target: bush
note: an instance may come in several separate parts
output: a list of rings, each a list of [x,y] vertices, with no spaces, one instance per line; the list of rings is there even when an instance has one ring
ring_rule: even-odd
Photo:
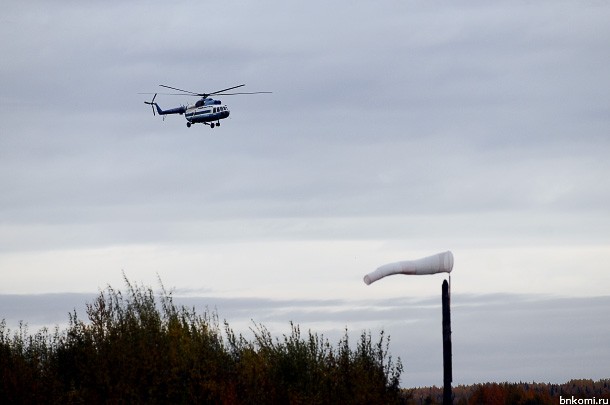
[[[350,348],[347,330],[336,349],[323,337],[309,331],[306,337],[302,336],[299,326],[291,323],[291,333],[275,339],[264,326],[255,324],[252,330],[254,337],[253,341],[236,334],[225,321],[221,329],[216,312],[199,314],[194,309],[174,305],[171,293],[164,290],[158,300],[151,289],[133,285],[126,279],[127,295],[108,287],[87,307],[87,322],[80,320],[75,311],[69,314],[69,327],[62,333],[56,328],[52,335],[45,328],[31,337],[23,323],[15,333],[8,330],[4,321],[0,323],[0,403],[83,403],[87,402],[136,403],[217,403],[222,404],[299,403],[397,403],[399,399],[399,381],[402,370],[400,359],[394,363],[388,353],[389,340],[382,331],[379,341],[373,342],[370,332],[363,332],[354,350]]]

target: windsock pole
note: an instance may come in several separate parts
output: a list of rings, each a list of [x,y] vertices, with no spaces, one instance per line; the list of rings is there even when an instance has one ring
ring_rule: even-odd
[[[448,405],[453,403],[452,396],[452,355],[451,332],[450,305],[450,301],[449,286],[447,280],[444,280],[442,286],[442,322],[443,344],[443,379],[444,383],[443,392],[443,404]]]

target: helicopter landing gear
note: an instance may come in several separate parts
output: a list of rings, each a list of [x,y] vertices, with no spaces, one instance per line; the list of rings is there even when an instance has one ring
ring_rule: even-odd
[[[191,127],[191,123],[189,122],[186,123],[186,124],[189,129]]]
[[[212,122],[210,125],[211,128],[214,128],[215,126],[214,122],[213,124]]]

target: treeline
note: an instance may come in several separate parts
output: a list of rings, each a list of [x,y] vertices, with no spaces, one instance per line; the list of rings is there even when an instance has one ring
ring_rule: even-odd
[[[0,325],[0,404],[37,403],[210,403],[214,404],[397,403],[401,397],[399,382],[402,366],[399,359],[395,363],[388,353],[389,338],[382,333],[378,340],[373,341],[370,332],[363,332],[355,345],[349,341],[347,331],[335,348],[323,337],[311,332],[303,336],[298,325],[291,324],[291,333],[275,339],[262,324],[252,327],[253,341],[233,332],[226,321],[220,326],[217,315],[206,310],[203,314],[173,303],[172,296],[165,291],[158,298],[151,289],[132,285],[126,279],[127,289],[125,294],[108,287],[86,308],[87,321],[79,319],[75,311],[69,314],[69,326],[63,332],[56,327],[52,333],[45,329],[31,335],[23,323],[16,332],[7,329],[4,319]]]
[[[453,388],[454,404],[458,405],[475,404],[498,405],[555,405],[560,403],[560,399],[595,400],[599,403],[610,403],[610,379],[604,379],[597,381],[585,379],[575,379],[563,384],[537,383],[527,383],[523,382],[515,383],[491,383],[468,385],[460,385]],[[404,390],[404,397],[407,404],[442,404],[442,387],[427,387]]]

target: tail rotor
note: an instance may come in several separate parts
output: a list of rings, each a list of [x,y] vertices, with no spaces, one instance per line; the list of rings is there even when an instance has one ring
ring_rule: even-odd
[[[157,95],[157,93],[155,93],[150,103],[146,101],[143,103],[150,105],[152,105],[151,106],[153,113],[154,117],[156,114],[155,109],[156,103],[154,102]]]

